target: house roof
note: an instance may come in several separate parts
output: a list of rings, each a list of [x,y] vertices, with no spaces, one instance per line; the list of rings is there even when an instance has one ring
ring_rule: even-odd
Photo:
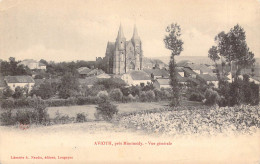
[[[40,62],[39,61],[39,66],[46,66],[46,65]]]
[[[168,78],[164,78],[162,79],[156,79],[157,82],[161,85],[170,85],[170,79]]]
[[[79,74],[83,75],[86,74],[87,74],[92,70],[87,67],[81,67],[79,68],[78,69]]]
[[[34,83],[35,82],[33,78],[30,76],[5,76],[5,79],[6,83]]]
[[[198,77],[206,81],[218,81],[217,77],[213,76],[214,75],[204,74],[200,74],[196,76],[198,76]]]
[[[154,74],[152,75],[157,76],[168,77],[169,75],[168,71],[163,69],[144,69],[142,70],[148,74]]]
[[[96,76],[98,78],[111,78],[111,76],[105,73],[102,73]]]
[[[202,65],[190,63],[187,63],[185,67],[184,65],[185,68],[189,68],[193,70],[200,70],[201,66]]]
[[[150,76],[145,72],[143,71],[131,71],[127,73],[132,77],[133,80],[151,80]]]
[[[170,79],[168,78],[160,78],[155,80],[161,85],[169,85],[170,83]],[[177,76],[178,82],[187,82],[188,78],[179,76]]]
[[[205,73],[205,72],[208,73],[213,73],[213,72],[210,68],[203,64],[200,65],[200,70]]]
[[[184,67],[188,65],[186,64],[191,64],[192,62],[188,60],[182,60],[178,62],[177,65],[179,67]]]
[[[189,74],[196,74],[194,75],[198,74],[189,68],[182,68],[183,71]]]

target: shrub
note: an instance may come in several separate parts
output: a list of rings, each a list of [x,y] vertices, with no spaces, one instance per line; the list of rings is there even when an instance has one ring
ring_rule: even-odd
[[[96,106],[97,111],[96,115],[95,113],[96,118],[99,118],[100,115],[105,121],[111,121],[114,115],[118,113],[118,110],[116,106],[112,104],[108,101],[100,103],[99,103],[97,107]]]
[[[147,91],[146,90],[146,95],[147,101],[151,102],[154,101],[155,97],[155,93],[151,90]]]
[[[85,122],[86,120],[86,115],[83,113],[78,113],[76,117],[76,122]]]
[[[205,93],[205,97],[206,99],[205,104],[208,105],[214,105],[218,103],[220,99],[220,98],[219,94],[215,91],[214,91],[211,89],[207,89]]]
[[[100,100],[100,102],[103,102],[108,101],[109,98],[108,95],[107,91],[100,91],[97,95],[97,96]]]
[[[110,91],[110,90],[118,88],[122,88],[122,87],[126,86],[126,84],[122,79],[118,78],[110,78],[108,79],[100,80],[95,83],[94,86],[97,85],[102,85],[104,86],[106,90]]]
[[[142,91],[140,94],[139,100],[142,102],[146,102],[147,100],[146,93]]]
[[[117,101],[122,101],[123,94],[120,89],[116,88],[117,89],[114,89],[110,92],[109,97],[112,99],[110,100]]]
[[[1,114],[0,119],[3,125],[13,125],[15,122],[15,120],[12,116],[12,112],[9,108],[9,110],[2,113]]]
[[[11,109],[15,108],[14,102],[13,98],[8,98],[10,99],[6,99],[2,100],[1,104],[1,108],[7,109]]]
[[[192,92],[189,98],[190,101],[196,101],[201,102],[204,98],[204,97],[201,93],[197,93],[193,92],[193,94]]]
[[[70,117],[67,115],[61,115],[58,110],[55,114],[56,115],[53,121],[54,121],[55,124],[66,124],[71,122],[72,121]]]
[[[7,98],[12,96],[14,92],[12,92],[14,91],[9,88],[11,87],[8,87],[4,89],[3,92],[3,98]]]

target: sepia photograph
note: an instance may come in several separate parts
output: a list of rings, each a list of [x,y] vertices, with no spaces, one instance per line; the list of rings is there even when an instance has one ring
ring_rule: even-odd
[[[78,164],[158,164],[260,164],[260,0],[87,0],[0,0],[0,164],[61,164],[65,163]]]

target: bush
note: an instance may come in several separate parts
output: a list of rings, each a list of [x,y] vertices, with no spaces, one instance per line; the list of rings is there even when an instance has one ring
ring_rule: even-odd
[[[3,92],[3,98],[8,98],[12,96],[14,92],[12,92],[14,91],[9,88],[11,87],[8,87],[4,89]]]
[[[190,101],[196,101],[201,102],[204,98],[204,96],[202,94],[193,92],[193,94],[192,92],[189,98]]]
[[[211,89],[207,89],[205,93],[205,97],[206,99],[205,104],[207,105],[211,105],[209,106],[217,104],[220,100],[220,98],[219,94],[215,91],[214,91]]]
[[[83,113],[78,113],[76,117],[76,122],[85,122],[86,120],[86,115]]]
[[[100,100],[100,102],[103,102],[108,101],[109,98],[108,95],[107,91],[100,91],[97,95],[97,96]]]
[[[146,90],[146,95],[147,101],[151,102],[154,101],[155,97],[155,93],[151,90],[147,91]]]
[[[112,99],[110,100],[117,101],[122,101],[123,94],[120,89],[116,88],[117,89],[114,89],[110,92],[109,97]]]
[[[97,119],[98,118],[101,116],[105,121],[111,121],[114,115],[118,113],[118,110],[116,106],[112,104],[108,101],[100,103],[99,103],[97,107],[96,106],[97,111],[95,115]]]
[[[126,86],[126,84],[122,79],[118,78],[110,78],[108,79],[100,80],[95,83],[94,86],[97,85],[102,85],[106,88],[105,89],[109,91],[117,88],[121,88],[125,86]]]
[[[15,124],[15,120],[12,116],[12,111],[10,110],[3,112],[0,117],[0,119],[3,125],[11,125]]]
[[[58,110],[55,114],[56,115],[54,119],[53,120],[54,123],[57,124],[64,124],[71,123],[74,119],[69,117],[68,115],[61,115]]]
[[[8,98],[10,99],[6,99],[2,100],[1,104],[1,108],[7,109],[11,109],[15,108],[14,102],[13,98]]]
[[[147,100],[146,93],[142,91],[140,94],[139,100],[142,102],[146,102]]]

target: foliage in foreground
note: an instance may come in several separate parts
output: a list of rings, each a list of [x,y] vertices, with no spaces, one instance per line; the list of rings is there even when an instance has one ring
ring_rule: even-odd
[[[196,108],[194,107],[190,109],[186,107],[179,107],[174,109],[172,108],[168,108],[151,111],[144,111],[125,114],[118,116],[117,120],[121,126],[128,128],[140,129],[150,133],[157,133],[169,135],[173,135],[182,134],[186,135],[193,134],[204,134],[213,135],[219,133],[225,133],[229,132],[240,133],[250,133],[260,128],[260,115],[259,106],[237,106],[235,107],[226,107],[216,108],[212,107],[208,109],[209,108]]]

